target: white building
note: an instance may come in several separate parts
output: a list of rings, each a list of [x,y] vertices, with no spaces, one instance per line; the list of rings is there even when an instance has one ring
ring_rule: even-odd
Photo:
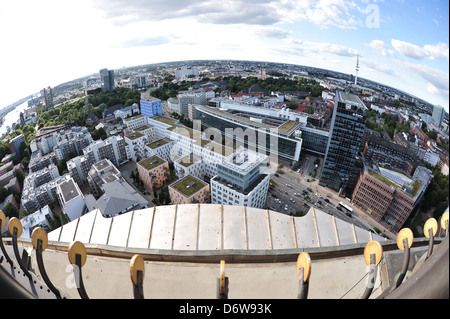
[[[198,69],[196,68],[180,68],[175,71],[175,78],[180,80],[184,80],[187,79],[188,76],[193,75],[194,77],[198,77],[199,75]]]
[[[119,117],[122,119],[126,119],[129,115],[131,117],[135,115],[140,113],[139,107],[137,103],[135,103],[131,106],[129,106],[115,111],[114,114],[114,115],[116,119]]]
[[[436,166],[438,162],[439,158],[439,154],[431,151],[429,150],[427,150],[424,155],[423,159],[427,162],[431,164],[432,166]]]
[[[64,214],[68,217],[69,221],[72,221],[82,216],[86,211],[86,206],[84,201],[84,197],[80,189],[74,179],[69,176],[63,180],[59,181],[57,185],[57,194],[60,206]]]
[[[167,161],[171,161],[170,153],[172,148],[175,142],[167,138],[163,138],[146,144],[145,147],[146,153],[145,158],[151,157],[156,155],[157,156]]]
[[[201,157],[193,153],[192,153],[174,162],[174,169],[176,173],[178,178],[182,178],[188,175],[194,176],[202,181],[205,175],[205,166],[203,162]]]
[[[127,118],[122,118],[125,125],[127,129],[133,130],[135,129],[146,125],[146,119],[144,115],[140,114],[135,116]]]
[[[138,131],[136,131],[124,137],[127,150],[127,153],[132,160],[136,162],[137,162],[141,159],[145,158],[146,150],[146,145],[148,140],[146,135]]]
[[[217,175],[210,180],[211,186],[211,203],[215,204],[247,206],[257,208],[261,208],[265,205],[270,178],[270,174],[264,174],[265,163],[268,159],[267,156],[245,149],[241,147],[234,153],[226,157],[225,160],[218,164]]]
[[[23,232],[21,236],[23,238],[31,238],[32,232],[36,227],[40,227],[44,229],[47,233],[52,230],[50,220],[55,219],[52,210],[46,205],[32,214],[28,215],[20,220],[23,228]]]

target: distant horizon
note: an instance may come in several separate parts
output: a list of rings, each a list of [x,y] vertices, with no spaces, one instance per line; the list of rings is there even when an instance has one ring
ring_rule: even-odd
[[[162,64],[183,63],[197,63],[202,61],[215,62],[222,62],[226,61],[239,62],[258,63],[283,64],[291,65],[297,67],[302,67],[315,69],[349,76],[355,74],[348,73],[306,65],[295,64],[291,63],[281,62],[277,62],[258,60],[227,59],[226,59],[195,59],[191,60],[184,60],[168,61],[125,66],[119,68],[111,69],[109,70],[123,70],[132,68],[143,67]],[[358,76],[358,79],[368,81],[393,89],[405,94],[413,98],[420,100],[433,106],[437,105],[431,103],[421,98],[410,93],[395,87],[376,81],[369,79],[364,77]],[[89,74],[66,81],[65,81],[50,87],[54,88],[71,82],[72,82],[86,78],[96,75],[100,78],[99,72],[94,72]],[[40,91],[45,87],[32,93],[28,94],[5,106],[4,107],[0,107],[0,111],[15,104],[22,100],[40,93]],[[444,107],[445,113],[450,113],[445,109]]]
[[[263,61],[311,67],[354,75],[357,56],[359,56],[359,77],[391,87],[449,111],[449,2],[445,0],[397,0],[393,1],[375,0],[252,0],[250,4],[243,0],[152,0],[148,1],[132,0],[65,0],[18,1],[6,0],[0,2],[0,29],[9,31],[0,33],[0,41],[4,47],[0,67],[2,71],[0,105],[6,106],[45,87],[51,87],[98,72],[101,68],[118,69],[124,66],[170,63],[165,61],[220,60]]]

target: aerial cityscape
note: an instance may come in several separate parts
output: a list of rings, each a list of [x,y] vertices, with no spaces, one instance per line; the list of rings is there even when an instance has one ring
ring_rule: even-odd
[[[305,4],[292,1],[256,1],[252,9],[240,1],[231,1],[229,15],[224,4],[202,1],[178,7],[170,1],[139,10],[138,1],[90,1],[88,6],[45,1],[44,7],[54,7],[55,24],[65,25],[60,15],[68,9],[98,21],[80,27],[81,40],[68,57],[99,46],[82,68],[75,56],[72,66],[63,67],[65,62],[49,47],[50,60],[41,59],[44,69],[35,68],[17,93],[12,75],[2,86],[6,92],[0,104],[0,211],[0,229],[10,255],[17,254],[12,247],[19,240],[34,246],[36,229],[43,229],[55,252],[85,237],[87,248],[102,245],[140,251],[148,248],[146,263],[180,260],[183,271],[185,261],[204,265],[193,267],[197,279],[212,266],[202,264],[206,255],[238,263],[254,252],[264,263],[284,267],[264,259],[294,248],[296,253],[327,247],[332,258],[348,245],[364,245],[373,241],[394,243],[406,227],[424,247],[430,234],[424,225],[431,220],[448,220],[449,192],[448,28],[448,3],[438,1],[428,4],[409,2],[405,14],[419,13],[425,18],[437,13],[428,28],[433,35],[416,45],[404,29],[391,32],[391,42],[381,36],[388,26],[394,27],[405,3],[396,0],[396,5],[370,1]],[[311,289],[313,298],[361,297],[352,287],[351,279],[329,293],[325,279]],[[58,298],[84,298],[80,288],[63,286],[65,276],[50,276],[63,289],[55,292],[41,271],[40,278]],[[119,30],[115,46],[103,44],[112,38],[108,32],[93,41],[94,26],[105,26],[107,21]],[[388,276],[380,268],[379,281],[394,282],[398,271],[391,256],[384,259]],[[51,36],[64,50],[71,50],[65,40],[74,34],[67,26]],[[242,33],[250,32],[268,46],[264,48],[252,38],[237,44],[235,29],[243,24]],[[360,30],[352,42],[324,43],[348,30]],[[120,289],[93,289],[96,278],[90,281],[92,295],[110,294],[105,298],[121,298]],[[146,19],[158,20],[164,33],[145,35]],[[209,19],[211,28],[199,39],[190,35],[201,25],[200,19]],[[163,288],[147,288],[149,298],[170,298],[171,294]],[[205,298],[201,278],[196,290],[173,298]],[[19,219],[22,231],[9,245],[7,238],[15,236],[7,224]],[[157,282],[163,287],[167,281],[164,267],[155,263]],[[65,267],[57,255],[53,261],[45,263],[52,274]],[[234,298],[259,298],[251,288],[240,288]],[[448,245],[447,226],[440,226],[435,242]],[[0,4],[0,17],[8,19],[16,4]],[[307,22],[318,39],[297,36]],[[191,25],[177,34],[169,24],[189,20]],[[282,288],[276,288],[263,298],[287,298]],[[2,243],[0,269],[10,262]],[[247,46],[276,55],[248,54]],[[386,296],[388,289],[381,282],[376,296]],[[134,47],[135,53],[122,60],[112,61],[119,54],[129,54]],[[23,77],[29,62],[24,62],[16,71]],[[223,35],[221,26],[228,25],[232,37]],[[241,277],[253,267],[240,265]],[[125,258],[110,252],[105,259]],[[417,248],[416,261],[427,250]],[[274,40],[285,41],[275,49],[271,45]],[[233,259],[234,251],[250,251]],[[132,39],[122,35],[136,29]],[[108,49],[112,55],[97,60]],[[61,75],[45,68],[67,71]],[[216,55],[217,49],[231,54]],[[389,57],[396,67],[385,64]],[[422,31],[417,31],[416,36],[422,41]],[[411,29],[422,29],[418,22]],[[174,48],[163,48],[170,43]]]

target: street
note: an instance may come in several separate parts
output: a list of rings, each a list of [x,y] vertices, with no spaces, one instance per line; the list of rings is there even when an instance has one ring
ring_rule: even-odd
[[[267,197],[267,204],[270,209],[282,213],[295,215],[296,212],[300,210],[307,212],[311,206],[321,210],[340,219],[363,229],[371,229],[367,224],[359,220],[359,219],[354,213],[352,217],[347,216],[345,211],[339,211],[336,207],[342,199],[336,198],[335,196],[327,197],[327,193],[319,190],[317,186],[319,180],[312,181],[312,175],[314,168],[315,156],[306,156],[303,162],[299,167],[300,172],[295,171],[290,168],[285,167],[281,169],[285,174],[274,174],[270,177],[277,185],[274,190],[269,190]],[[309,200],[304,200],[304,192],[307,192]],[[287,203],[288,209],[284,210]],[[295,203],[290,200],[292,197]],[[317,175],[319,176],[319,170]]]

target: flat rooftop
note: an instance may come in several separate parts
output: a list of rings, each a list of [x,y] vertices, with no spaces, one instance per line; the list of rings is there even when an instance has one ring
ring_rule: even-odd
[[[78,187],[72,178],[69,179],[59,184],[64,200],[66,203],[80,195],[82,194],[79,191]]]
[[[155,155],[155,156],[150,157],[139,162],[137,163],[140,165],[145,168],[145,169],[150,170],[161,165],[168,161],[166,161]]]
[[[151,149],[155,149],[159,147],[163,146],[170,142],[170,139],[164,138],[145,145],[151,148]]]
[[[169,186],[170,187],[176,190],[186,197],[189,197],[196,193],[202,189],[208,184],[204,182],[193,176],[189,175],[174,183]]]
[[[141,137],[146,136],[143,133],[139,132],[134,132],[126,136],[128,139],[133,140],[134,140]]]
[[[354,105],[356,104],[360,107],[364,109],[368,109],[367,108],[365,105],[357,95],[348,93],[342,91],[338,91],[339,100],[342,102],[347,103],[345,102],[350,103]]]

